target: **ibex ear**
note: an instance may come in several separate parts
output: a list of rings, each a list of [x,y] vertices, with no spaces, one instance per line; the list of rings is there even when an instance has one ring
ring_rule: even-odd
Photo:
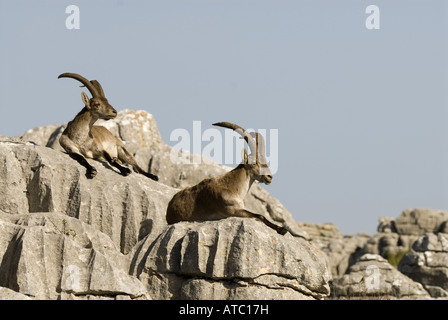
[[[244,164],[248,164],[249,157],[248,156],[247,150],[244,148],[243,147],[241,154],[242,159]]]
[[[90,100],[88,96],[85,92],[82,92],[81,94],[83,102],[85,103],[85,105],[89,110],[90,108]]]

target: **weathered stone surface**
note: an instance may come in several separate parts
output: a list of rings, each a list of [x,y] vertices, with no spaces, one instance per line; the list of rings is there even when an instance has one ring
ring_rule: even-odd
[[[380,217],[379,220],[379,224],[377,228],[377,231],[380,233],[389,233],[393,232],[396,233],[395,220],[394,218],[390,217]]]
[[[413,281],[409,278],[402,274],[388,263],[385,259],[378,255],[370,254],[365,254],[353,265],[349,269],[347,273],[341,277],[333,280],[331,285],[333,298],[342,299],[429,299],[430,297],[428,293],[421,284]]]
[[[402,235],[392,232],[379,232],[370,238],[360,252],[363,254],[369,253],[374,254],[378,254],[387,259],[392,260],[404,254],[409,251],[411,247],[413,242],[417,239],[417,236],[411,235]]]
[[[32,212],[59,212],[78,219],[109,235],[123,253],[127,253],[138,241],[149,233],[156,237],[166,224],[165,214],[168,202],[177,190],[159,183],[135,173],[125,177],[106,164],[92,160],[88,160],[99,170],[97,176],[93,179],[86,178],[84,168],[66,154],[48,148],[10,140],[12,141],[0,141],[0,211],[12,214],[18,214]]]
[[[319,238],[328,239],[342,239],[344,236],[340,233],[338,229],[335,225],[331,223],[317,224],[306,222],[297,222],[300,228],[308,234],[310,238],[315,239],[321,239]]]
[[[440,300],[448,300],[448,290],[445,290],[438,286],[424,285],[425,289],[430,293],[431,297]]]
[[[442,233],[434,234],[428,233],[417,240],[412,247],[413,251],[406,254],[400,262],[398,268],[402,273],[430,288],[438,296],[448,296],[448,266],[448,234]],[[439,287],[439,289],[435,291],[435,287]]]
[[[377,235],[370,238],[366,235],[342,236],[334,225],[297,224],[283,205],[259,185],[253,185],[245,201],[247,209],[264,215],[273,221],[286,227],[293,235],[280,236],[260,222],[250,219],[232,218],[219,221],[181,223],[168,227],[165,220],[166,207],[174,192],[203,180],[232,170],[196,155],[185,153],[177,163],[169,157],[173,149],[162,142],[154,117],[143,111],[124,110],[113,120],[101,123],[122,140],[141,165],[161,177],[158,183],[134,173],[125,178],[106,164],[89,160],[99,170],[95,179],[86,179],[84,168],[62,151],[58,141],[66,125],[37,127],[16,138],[0,137],[0,299],[177,299],[322,299],[329,294],[327,263],[333,275],[334,298],[424,299],[429,298],[448,299],[448,265],[448,212],[428,209],[405,210],[398,219],[380,218]],[[387,258],[398,257],[413,248],[400,262],[399,270],[413,279],[422,283],[423,287],[403,275],[378,256],[361,254],[374,253]],[[374,278],[380,279],[378,288]]]
[[[380,217],[380,222],[378,228],[378,233],[368,240],[362,251],[363,254],[366,253],[378,254],[391,261],[399,259],[403,255],[410,250],[414,242],[421,236],[427,232],[434,233],[443,231],[448,221],[448,212],[430,209],[405,209],[397,219],[386,217]]]
[[[0,287],[0,300],[31,300],[33,299],[25,295],[14,291],[8,288]]]
[[[154,299],[320,299],[329,294],[328,282],[329,278],[324,255],[307,241],[290,235],[282,236],[256,220],[240,218],[229,218],[225,220],[201,222],[181,222],[168,227],[154,242],[144,240],[136,248],[131,267],[132,274],[136,276],[145,284],[148,291]]]
[[[427,233],[426,235],[421,237],[414,243],[412,247],[415,251],[420,252],[430,251],[439,252],[444,252],[448,253],[448,234],[441,233],[435,234],[431,233]]]
[[[345,236],[340,233],[335,225],[328,223],[320,225],[311,223],[303,223],[299,222],[298,224],[300,229],[304,230],[310,236],[312,244],[326,255],[332,278],[338,277],[344,274],[349,266],[353,264],[359,256],[359,252],[363,247],[370,237],[369,235],[360,233],[355,236]]]
[[[21,294],[37,299],[75,299],[92,297],[99,298],[106,298],[127,297],[133,299],[146,299],[150,298],[142,283],[136,278],[128,274],[129,264],[128,258],[120,252],[109,237],[77,219],[58,213],[32,213],[20,215],[0,214],[0,239],[2,243],[9,243],[0,254],[0,286],[6,287]]]
[[[415,235],[420,236],[426,233],[436,233],[442,231],[440,230],[448,220],[448,212],[439,210],[427,209],[406,209],[395,221],[395,227],[398,234],[407,235]]]
[[[62,133],[63,129],[65,129],[65,124],[64,126],[54,125],[48,125],[46,126],[40,126],[29,130],[22,135],[15,137],[19,140],[30,142],[36,145],[45,146],[50,146],[49,144],[53,145],[55,142],[55,137],[59,138]],[[60,139],[57,139],[57,144],[58,145],[54,144],[55,148],[61,151],[63,150],[58,141]]]

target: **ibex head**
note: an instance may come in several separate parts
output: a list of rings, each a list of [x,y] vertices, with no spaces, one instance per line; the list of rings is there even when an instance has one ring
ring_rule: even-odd
[[[104,92],[99,82],[95,80],[90,81],[83,77],[77,74],[73,73],[64,73],[58,76],[58,78],[64,78],[62,77],[72,78],[79,81],[89,90],[92,95],[91,100],[84,91],[81,95],[84,103],[87,109],[91,112],[94,117],[101,119],[107,120],[115,118],[117,116],[117,112],[109,103],[104,94]]]
[[[235,124],[227,122],[221,122],[212,124],[214,125],[227,128],[234,130],[242,136],[248,144],[251,153],[249,155],[244,147],[242,154],[243,164],[252,179],[266,184],[267,185],[271,183],[273,178],[270,170],[267,164],[267,161],[265,153],[265,142],[263,136],[259,133],[255,133],[253,132],[249,133],[241,127]]]

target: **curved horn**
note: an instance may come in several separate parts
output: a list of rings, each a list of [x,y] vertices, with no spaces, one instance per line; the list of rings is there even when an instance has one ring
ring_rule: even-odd
[[[105,97],[103,89],[99,82],[96,80],[91,80],[90,82],[93,84],[101,96]]]
[[[245,140],[247,142],[250,149],[251,153],[257,155],[257,144],[252,135],[249,133],[243,128],[235,124],[228,122],[217,122],[219,123],[214,123],[213,125],[231,129],[235,131],[241,135]]]
[[[251,132],[250,135],[255,139],[256,143],[257,151],[256,155],[257,159],[258,160],[262,163],[267,163],[266,158],[266,154],[265,141],[263,135],[257,132]]]
[[[58,78],[72,78],[79,81],[80,82],[89,90],[93,97],[93,98],[97,98],[100,97],[100,94],[95,85],[90,82],[90,81],[78,74],[72,73],[64,73],[60,75],[59,74]]]

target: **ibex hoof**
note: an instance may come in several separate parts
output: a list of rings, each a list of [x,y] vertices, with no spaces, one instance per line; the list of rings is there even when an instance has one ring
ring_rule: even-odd
[[[122,175],[127,176],[131,174],[131,170],[128,168],[124,168],[124,166],[121,170]]]
[[[90,170],[88,170],[86,174],[87,178],[91,179],[95,177],[97,175],[97,171],[96,169],[92,167]]]
[[[158,181],[159,180],[158,176],[154,175],[150,173],[142,173],[142,174],[151,179],[155,181]]]
[[[287,229],[283,227],[279,227],[277,230],[278,233],[282,235],[285,235],[288,231]]]

